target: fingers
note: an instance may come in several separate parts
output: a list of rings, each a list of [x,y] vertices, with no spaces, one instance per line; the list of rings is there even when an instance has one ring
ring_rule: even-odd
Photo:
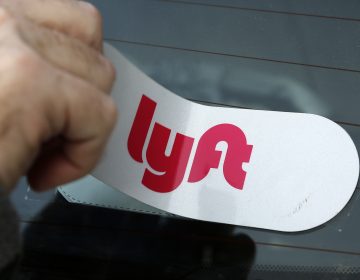
[[[33,24],[27,21],[21,20],[18,25],[21,37],[44,58],[49,61],[53,65],[90,82],[97,86],[101,91],[109,92],[115,78],[115,70],[111,63],[100,53],[79,41],[73,38],[56,31]]]
[[[89,9],[88,13],[97,13],[93,8],[70,0],[2,0],[0,5],[0,103],[2,108],[0,112],[0,184],[12,187],[20,176],[28,171],[31,184],[41,190],[71,181],[88,173],[95,165],[100,156],[116,120],[116,107],[106,94],[110,89],[115,75],[113,66],[95,49],[89,46],[98,45],[97,40],[101,41],[98,18],[89,30],[88,23],[81,9]]]
[[[102,19],[100,14],[96,8],[90,4],[82,1],[64,0],[2,0],[0,3],[1,6],[5,7],[13,13],[27,18],[35,23],[46,27],[50,29],[54,29],[78,39],[98,50],[101,50],[102,44]]]
[[[117,110],[112,100],[107,96],[100,93],[94,88],[80,79],[76,79],[66,74],[62,74],[57,78],[59,86],[57,95],[63,96],[64,114],[65,118],[50,116],[47,118],[57,120],[61,119],[61,124],[57,123],[53,127],[61,127],[62,133],[62,138],[55,143],[51,143],[52,146],[39,156],[30,169],[28,175],[29,181],[35,190],[43,190],[69,182],[79,178],[87,174],[93,169],[102,153],[106,142],[115,124],[117,117]]]
[[[88,81],[96,86],[101,90],[107,92],[111,89],[115,76],[115,70],[111,63],[100,53],[86,45],[75,39],[67,36],[59,32],[41,27],[26,20],[17,18],[4,9],[0,7],[0,39],[2,43],[0,47],[3,48],[12,44],[11,48],[15,49],[19,47],[25,47],[27,46],[35,51],[44,59],[54,66]]]

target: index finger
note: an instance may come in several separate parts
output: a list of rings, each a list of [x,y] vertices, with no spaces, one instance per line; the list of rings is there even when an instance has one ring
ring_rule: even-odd
[[[98,50],[102,50],[102,17],[98,10],[91,4],[83,1],[65,0],[4,0],[0,2],[0,6],[4,7],[13,13],[27,18],[37,24],[44,26],[48,28],[55,29],[70,36],[74,37],[93,47]]]

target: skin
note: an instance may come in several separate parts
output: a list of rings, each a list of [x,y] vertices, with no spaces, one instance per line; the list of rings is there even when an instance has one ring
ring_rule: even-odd
[[[95,166],[100,157],[117,119],[117,109],[109,95],[115,76],[114,66],[102,55],[102,22],[100,14],[92,5],[80,1],[66,0],[0,0],[0,185],[10,192],[21,176],[26,175],[33,189],[41,191],[75,180],[89,173]]]

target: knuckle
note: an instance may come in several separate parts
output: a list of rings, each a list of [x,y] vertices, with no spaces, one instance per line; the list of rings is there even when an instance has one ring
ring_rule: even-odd
[[[116,69],[114,65],[109,61],[109,78],[113,84],[114,80],[115,82],[116,76]]]
[[[88,20],[89,22],[87,31],[89,36],[91,44],[98,44],[98,42],[101,38],[102,22],[103,22],[101,13],[100,12],[95,6],[89,3],[86,3],[87,9],[87,11],[89,15]]]
[[[88,12],[96,21],[96,22],[100,22],[102,20],[101,17],[100,11],[92,4],[88,2],[86,2],[84,3]]]
[[[102,17],[100,12],[93,4],[86,2],[86,8],[89,14],[93,20],[94,27],[95,26],[100,26],[102,22]]]
[[[117,107],[115,103],[111,98],[107,98],[106,103],[105,110],[105,114],[107,126],[107,130],[112,130],[116,123],[118,115],[118,111]]]
[[[106,91],[110,91],[114,82],[116,78],[116,69],[115,67],[109,60],[105,59],[106,68],[107,72],[106,70],[107,75],[106,76],[106,80],[107,86]]]
[[[89,16],[88,19],[91,20],[91,24],[93,29],[97,29],[101,26],[102,22],[102,16],[100,12],[97,7],[96,7],[92,4],[88,2],[81,2],[82,6],[85,8],[86,12],[88,15]]]
[[[94,69],[96,69],[92,74],[96,80],[97,78],[96,83],[104,92],[108,94],[111,90],[113,86],[114,82],[116,78],[116,71],[115,67],[111,61],[101,54],[98,54],[98,58],[95,63],[95,65],[99,65],[101,67],[97,67]]]

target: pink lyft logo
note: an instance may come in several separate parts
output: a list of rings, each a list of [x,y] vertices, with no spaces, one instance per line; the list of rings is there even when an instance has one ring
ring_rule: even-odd
[[[244,185],[246,174],[242,167],[242,163],[249,162],[253,146],[247,144],[246,137],[243,131],[238,127],[231,124],[224,123],[215,126],[207,130],[200,138],[195,154],[189,176],[188,181],[192,183],[201,181],[207,176],[211,169],[219,167],[222,152],[215,149],[219,142],[226,142],[228,146],[223,166],[224,179],[233,187],[242,190]],[[176,132],[175,140],[170,155],[165,154],[171,132],[171,130],[155,121],[146,152],[146,160],[148,164],[157,174],[146,168],[142,180],[142,184],[146,187],[156,192],[164,193],[173,191],[182,183],[189,160],[194,141],[194,138]],[[127,142],[129,154],[136,162],[143,163],[143,151],[145,143],[154,115],[157,103],[143,94]]]

